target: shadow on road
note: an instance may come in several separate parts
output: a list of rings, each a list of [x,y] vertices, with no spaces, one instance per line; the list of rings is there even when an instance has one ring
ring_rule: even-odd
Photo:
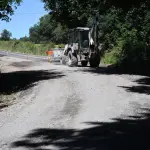
[[[0,54],[0,57],[4,57],[5,55],[4,54]]]
[[[136,82],[139,84],[148,85],[150,85],[150,77],[144,77],[146,78],[142,78],[135,81]]]
[[[2,103],[1,100],[0,103],[1,103],[3,104],[0,104],[0,109],[0,110],[6,107],[8,107],[8,105]]]
[[[11,64],[10,65],[10,66],[19,67],[17,68],[29,67],[35,65],[33,62],[29,61],[23,61],[21,62],[14,62]]]
[[[150,149],[150,144],[149,140],[150,134],[150,110],[146,109],[143,109],[144,113],[143,113],[138,116],[131,116],[127,117],[130,119],[113,119],[112,118],[113,122],[90,122],[86,124],[92,125],[94,126],[89,128],[80,130],[70,129],[50,129],[46,128],[40,129],[36,129],[32,131],[28,134],[23,137],[22,138],[22,139],[11,144],[12,149],[13,148],[24,148],[38,150],[44,150],[48,149],[43,147],[46,146],[55,146],[59,148],[57,149],[64,150],[146,150]]]
[[[102,66],[95,68],[86,67],[85,69],[85,66],[83,70],[81,66],[78,67],[82,69],[78,70],[81,71],[85,73],[101,74],[111,75],[114,74],[120,75],[122,74],[135,75],[139,75],[150,76],[150,73],[148,72],[146,73],[138,72],[132,71],[134,72],[130,71],[124,70],[118,67],[112,66]]]
[[[22,71],[6,73],[1,73],[0,82],[0,94],[7,95],[18,92],[24,90],[25,90],[34,86],[35,86],[38,81],[53,79],[55,79],[60,78],[64,76],[61,72],[55,72],[54,70],[50,71],[46,70],[38,70],[34,71],[30,70],[32,71]]]
[[[150,78],[146,77],[144,78],[142,78],[135,81],[133,81],[139,84],[139,85],[128,87],[130,86],[119,86],[121,87],[125,89],[127,89],[125,90],[129,92],[133,92],[137,93],[150,95]]]
[[[141,94],[145,94],[150,95],[150,87],[146,86],[131,86],[133,87],[119,86],[125,89],[127,90],[125,91],[132,92]]]
[[[80,70],[76,70],[78,71],[86,73],[91,73],[101,75],[99,74],[108,75],[112,75],[114,74],[119,75],[123,74],[134,75],[143,75],[143,74],[131,72],[124,72],[114,67],[100,67],[96,68],[86,68],[82,69],[82,67]],[[134,86],[129,87],[131,86],[118,86],[125,89],[126,89],[126,91],[130,92],[134,92],[142,94],[148,94],[149,96],[150,92],[150,79],[149,75],[145,75],[145,77],[135,81],[134,82],[139,84]]]
[[[85,72],[86,73],[91,72],[89,73],[100,74],[105,74],[109,75],[114,74],[121,74],[117,69],[113,68],[106,67],[102,67],[94,68],[86,67],[86,68],[79,70]]]

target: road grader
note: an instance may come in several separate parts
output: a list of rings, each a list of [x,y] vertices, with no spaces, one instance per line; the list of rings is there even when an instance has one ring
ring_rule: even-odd
[[[98,32],[97,17],[94,24],[93,22],[93,24],[92,28],[83,27],[79,27],[72,29],[69,30],[68,38],[68,42],[65,46],[63,53],[62,60],[61,58],[61,63],[70,66],[77,66],[80,61],[82,63],[80,64],[84,67],[88,65],[88,63],[89,63],[91,67],[98,67],[100,63],[101,58],[100,51],[100,45],[98,42]]]

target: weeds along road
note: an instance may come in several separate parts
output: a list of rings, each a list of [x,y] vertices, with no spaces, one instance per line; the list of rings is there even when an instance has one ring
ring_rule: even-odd
[[[57,149],[64,150],[73,150],[82,149],[91,150],[100,149],[104,150],[109,149],[119,150],[121,145],[121,149],[140,149],[144,150],[149,148],[148,139],[146,139],[146,135],[150,133],[149,124],[149,116],[148,118],[150,104],[149,89],[149,78],[140,76],[120,75],[115,72],[103,67],[96,69],[77,67],[70,68],[66,66],[51,64],[44,62],[27,62],[24,60],[10,62],[12,58],[9,58],[9,68],[2,74],[3,80],[1,80],[1,92],[6,94],[19,93],[18,98],[15,103],[7,108],[2,109],[0,113],[0,150],[9,150],[13,149],[22,150],[53,150]],[[143,117],[147,115],[146,119],[140,119],[141,112]],[[10,72],[9,70],[10,66],[14,68]],[[6,82],[10,86],[5,86]],[[147,90],[141,88],[145,86]]]

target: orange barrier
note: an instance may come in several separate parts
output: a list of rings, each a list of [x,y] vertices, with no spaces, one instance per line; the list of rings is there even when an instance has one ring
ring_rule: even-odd
[[[48,56],[52,55],[51,56],[55,53],[51,50],[49,51],[46,52],[46,53]]]
[[[52,59],[51,58],[54,54],[55,53],[51,50],[50,50],[45,53],[48,55],[49,59],[50,63]]]

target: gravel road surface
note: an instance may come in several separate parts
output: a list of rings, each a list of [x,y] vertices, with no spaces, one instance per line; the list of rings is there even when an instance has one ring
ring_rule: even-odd
[[[8,70],[4,71],[4,79],[8,81],[14,80],[14,82],[6,82],[9,86],[2,91],[6,93],[15,92],[21,92],[20,93],[17,103],[1,110],[0,113],[0,150],[9,150],[13,149],[18,150],[53,150],[57,149],[62,150],[80,150],[84,149],[89,150],[103,150],[110,149],[116,150],[139,149],[143,146],[142,150],[148,149],[148,141],[141,135],[150,133],[150,129],[148,130],[147,124],[143,124],[142,119],[147,116],[147,121],[150,106],[149,85],[144,85],[149,78],[143,76],[127,75],[120,75],[103,67],[96,69],[77,67],[70,68],[66,66],[52,64],[45,62],[35,63],[31,61],[27,62],[21,59],[18,61],[14,61],[8,66],[16,68],[10,72]],[[147,87],[147,90],[142,89],[143,86]],[[145,113],[142,116],[141,113]]]

